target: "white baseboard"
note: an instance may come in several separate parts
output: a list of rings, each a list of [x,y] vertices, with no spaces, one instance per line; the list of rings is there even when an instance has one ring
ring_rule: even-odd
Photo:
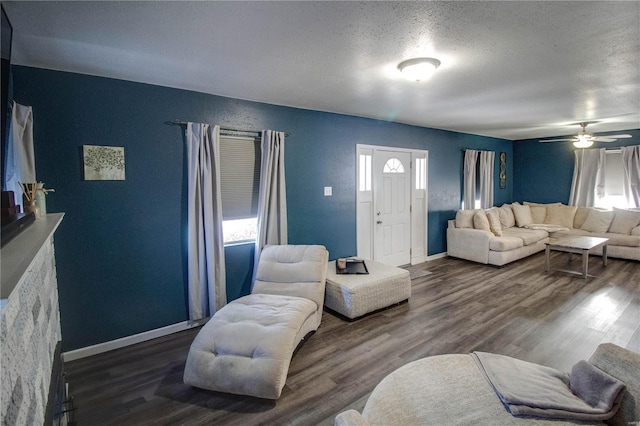
[[[128,346],[189,329],[206,323],[208,318],[201,321],[191,322],[193,321],[185,321],[149,331],[86,347],[62,353],[64,362],[72,361],[83,358]],[[433,255],[427,256],[425,261],[431,261],[442,258],[447,256],[447,251]]]
[[[72,361],[113,350],[139,343],[185,330],[202,325],[207,321],[208,318],[200,321],[185,321],[156,329],[98,344],[62,353],[64,362]]]
[[[448,252],[444,252],[428,256],[424,255],[411,258],[411,265],[416,265],[422,263],[427,262],[446,257],[448,256]]]
[[[431,261],[442,258],[449,256],[447,252],[444,252],[432,255],[431,255],[427,257],[427,261]]]

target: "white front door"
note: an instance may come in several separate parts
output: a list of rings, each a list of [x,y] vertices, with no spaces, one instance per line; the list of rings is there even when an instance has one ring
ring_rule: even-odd
[[[404,151],[385,151],[381,150],[375,152],[373,169],[374,209],[375,214],[373,226],[374,234],[374,261],[395,266],[410,264],[411,228],[411,153]]]

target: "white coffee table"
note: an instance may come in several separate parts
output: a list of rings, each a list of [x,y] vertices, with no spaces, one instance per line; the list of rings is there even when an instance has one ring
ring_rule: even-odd
[[[576,273],[581,274],[585,280],[588,276],[588,265],[589,251],[597,247],[602,246],[602,255],[603,265],[607,267],[607,246],[608,238],[581,236],[573,236],[569,237],[565,237],[546,243],[545,256],[546,272],[550,272],[550,251],[556,251],[580,254],[582,255],[582,272],[567,270],[562,270],[563,272]]]

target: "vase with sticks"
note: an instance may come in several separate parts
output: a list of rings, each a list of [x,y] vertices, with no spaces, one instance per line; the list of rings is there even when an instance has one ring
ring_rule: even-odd
[[[46,214],[46,208],[43,204],[44,210],[43,214],[43,209],[38,204],[38,200],[44,198],[38,196],[41,194],[45,195],[49,192],[55,192],[54,189],[44,189],[44,183],[40,182],[28,183],[24,183],[18,182],[23,192],[23,201],[25,213],[33,212],[36,220],[41,219],[42,215]]]

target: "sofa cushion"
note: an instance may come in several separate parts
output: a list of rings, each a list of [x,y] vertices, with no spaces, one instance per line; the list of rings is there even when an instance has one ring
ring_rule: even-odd
[[[569,228],[573,228],[574,217],[577,209],[578,208],[574,206],[556,205],[552,205],[547,207],[547,212],[544,223],[562,226]]]
[[[515,218],[510,204],[503,204],[499,209],[500,220],[502,228],[509,228],[515,226]]]
[[[456,222],[456,228],[474,228],[473,219],[474,215],[479,210],[475,209],[468,209],[464,210],[458,210],[455,220]]]
[[[523,242],[525,246],[528,245],[533,244],[548,237],[548,233],[543,230],[536,230],[521,228],[511,227],[513,228],[503,229],[503,237],[513,237],[520,238]]]
[[[636,236],[640,236],[640,225],[632,229],[631,234],[632,235]]]
[[[581,228],[586,231],[602,233],[607,232],[614,217],[615,213],[612,211],[602,211],[594,209],[589,211],[587,218]]]
[[[608,232],[613,233],[625,234],[630,235],[633,228],[637,226],[640,221],[640,212],[632,211],[628,210],[620,209],[614,207],[615,216],[610,226]]]
[[[497,236],[502,236],[502,227],[500,221],[500,217],[498,208],[494,208],[489,209],[485,210],[486,215],[489,222],[491,232]]]
[[[518,227],[523,227],[530,224],[534,223],[532,217],[531,211],[529,205],[522,205],[514,203],[512,205],[512,209],[515,219],[516,223]]]
[[[371,393],[363,410],[362,417],[372,425],[473,425],[512,426],[523,425],[548,426],[575,425],[577,422],[528,418],[516,418],[507,411],[470,354],[450,354],[426,357],[407,364],[384,378]],[[627,367],[626,372],[632,369]]]
[[[493,251],[502,252],[513,250],[524,246],[523,238],[502,236],[503,237],[495,238],[491,239],[489,245],[489,249]]]
[[[607,233],[597,235],[600,237],[609,238],[608,245],[622,246],[633,247],[640,247],[640,236],[620,234],[607,232]]]
[[[473,218],[473,222],[474,228],[491,232],[489,221],[486,214],[483,210],[479,210],[474,214]]]
[[[371,393],[363,410],[363,417],[372,425],[484,425],[499,425],[516,424],[511,416],[506,410],[473,359],[469,354],[454,354],[426,357],[404,365],[383,379]],[[535,424],[536,420],[530,420]]]
[[[605,233],[596,233],[580,229],[575,229],[565,232],[561,231],[552,233],[554,238],[559,238],[567,236],[573,236],[577,235],[594,237],[607,238],[610,240],[606,243],[610,246],[639,247],[640,247],[640,233],[637,235],[628,235],[604,232]]]

